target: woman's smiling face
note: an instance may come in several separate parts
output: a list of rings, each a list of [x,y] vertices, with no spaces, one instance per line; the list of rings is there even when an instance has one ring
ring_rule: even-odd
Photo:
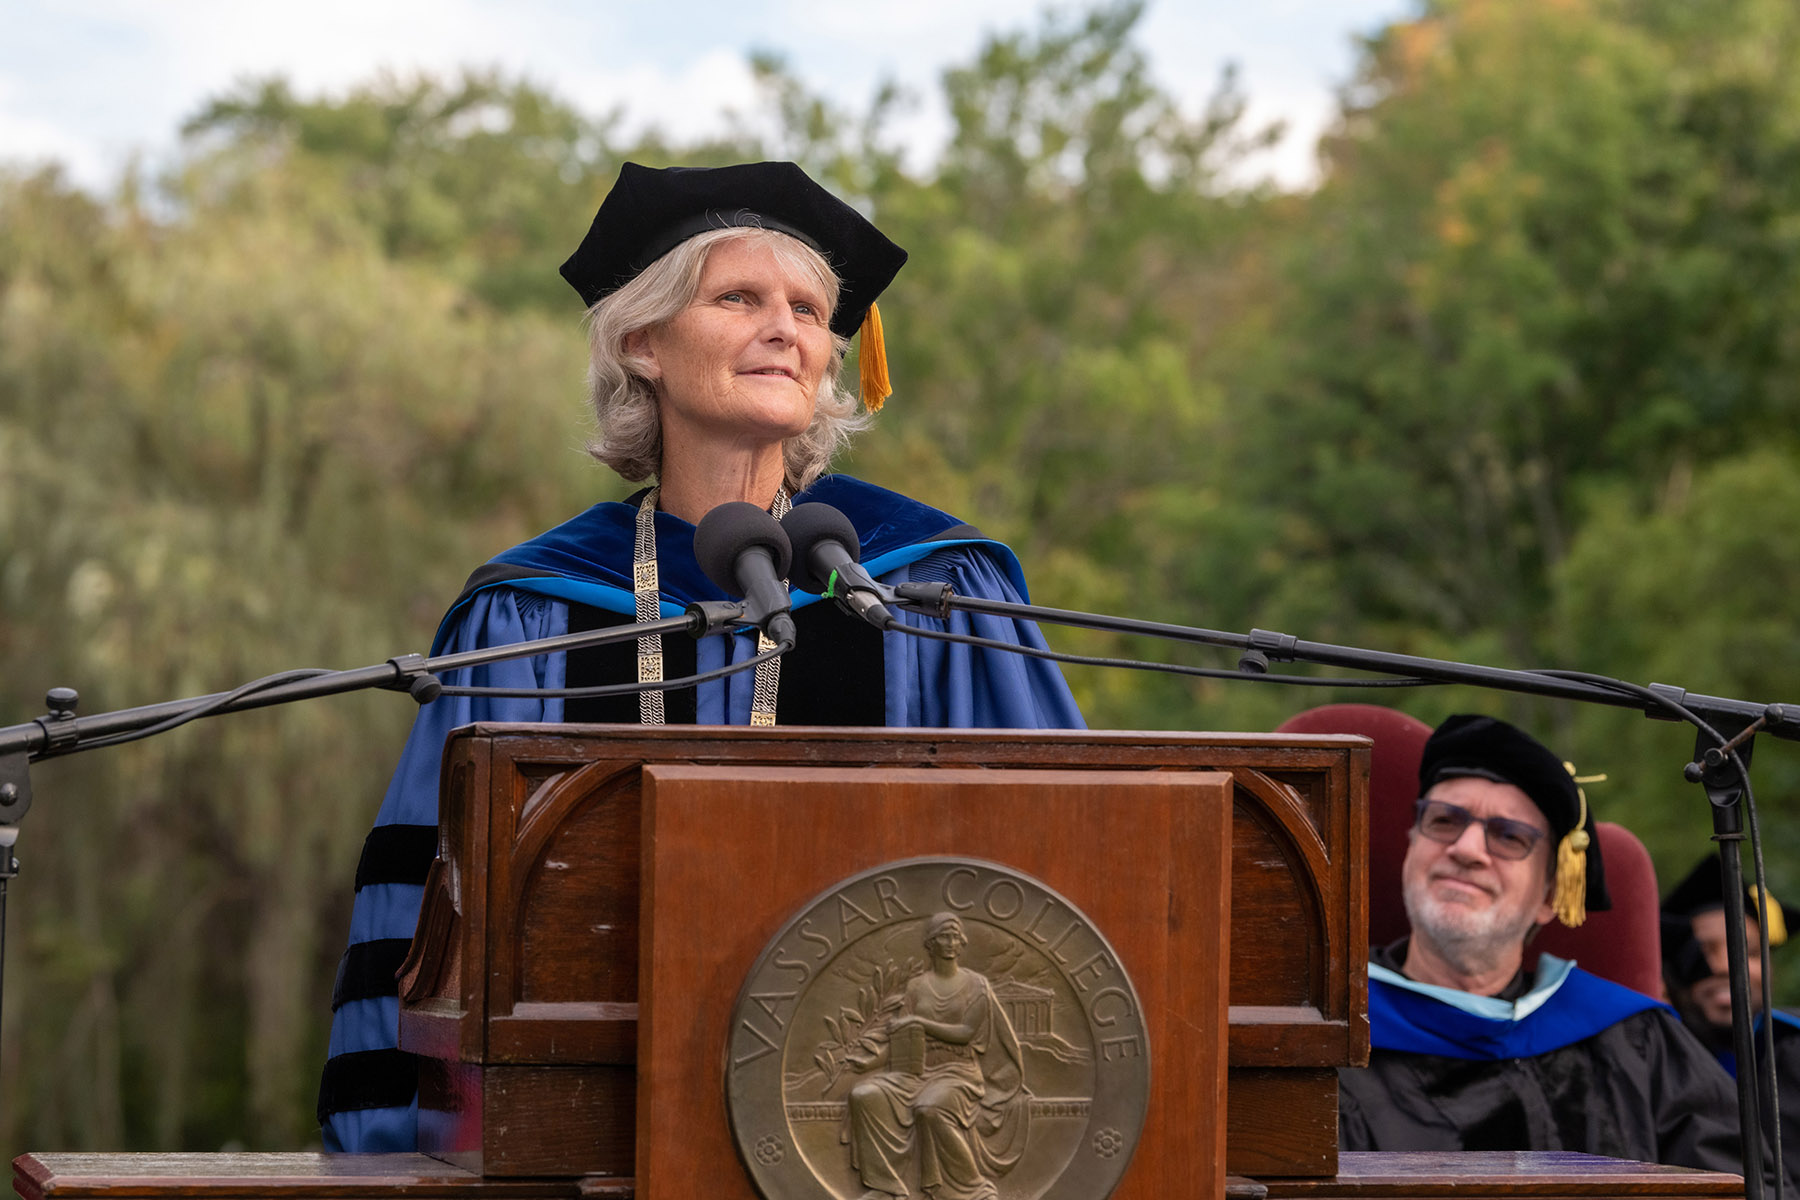
[[[769,245],[734,239],[713,247],[706,261],[694,301],[665,324],[627,336],[626,347],[658,387],[665,439],[674,427],[687,434],[754,444],[778,443],[804,432],[812,421],[819,384],[834,349],[826,294],[820,284],[789,268]]]

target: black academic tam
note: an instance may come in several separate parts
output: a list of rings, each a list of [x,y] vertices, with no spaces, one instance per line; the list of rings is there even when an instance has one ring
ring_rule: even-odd
[[[678,244],[707,230],[738,227],[771,229],[793,236],[823,255],[840,280],[840,296],[830,323],[832,331],[846,338],[857,333],[869,308],[905,263],[908,255],[852,207],[822,187],[792,162],[758,162],[711,168],[677,167],[654,169],[626,162],[575,253],[561,266],[561,273],[589,306],[623,286]]]

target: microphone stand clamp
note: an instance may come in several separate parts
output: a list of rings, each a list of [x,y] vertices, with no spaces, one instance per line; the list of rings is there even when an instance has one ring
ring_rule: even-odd
[[[1253,629],[1248,636],[1245,649],[1240,656],[1237,669],[1244,674],[1267,674],[1271,661],[1289,662],[1294,660],[1294,650],[1298,640],[1292,635],[1258,629]]]
[[[0,922],[3,922],[3,882],[16,874],[17,864],[12,855],[12,848],[16,841],[18,824],[30,807],[32,798],[30,777],[31,747],[20,746],[8,752],[0,752]],[[46,695],[47,712],[19,729],[24,730],[35,724],[45,737],[42,749],[58,748],[79,741],[80,734],[74,724],[79,697],[74,689],[63,687],[50,688]],[[3,939],[3,924],[0,924],[0,939]]]
[[[950,618],[953,590],[948,583],[916,582],[906,582],[894,586],[892,590],[896,601],[910,608],[946,621]]]
[[[442,692],[442,682],[427,669],[425,657],[416,653],[410,653],[392,657],[386,661],[396,672],[393,681],[383,686],[393,690],[407,692],[418,705],[422,706],[436,700]]]
[[[746,603],[739,601],[713,601],[693,601],[687,605],[685,612],[692,624],[688,634],[697,640],[714,633],[739,625],[746,624]]]
[[[46,694],[47,715],[34,719],[34,723],[44,730],[46,737],[45,750],[55,750],[79,740],[80,734],[73,724],[80,696],[75,689],[64,687],[53,687]]]
[[[11,827],[15,828],[31,805],[31,790],[28,752],[22,750],[0,756],[0,828]],[[0,852],[0,871],[6,867],[10,857],[10,844]]]

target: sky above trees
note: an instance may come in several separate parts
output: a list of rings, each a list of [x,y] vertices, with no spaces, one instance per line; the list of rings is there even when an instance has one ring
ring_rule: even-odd
[[[811,89],[846,107],[861,107],[884,79],[898,81],[916,98],[897,131],[915,154],[929,158],[951,132],[938,77],[997,30],[1033,25],[1042,0],[939,0],[846,4],[823,0],[778,0],[752,5],[713,0],[666,5],[578,0],[325,0],[305,5],[242,4],[226,0],[12,0],[0,44],[0,160],[56,158],[88,188],[105,186],[133,154],[167,157],[177,129],[206,99],[250,77],[282,76],[302,93],[340,92],[384,69],[447,75],[464,66],[491,67],[531,79],[593,115],[622,107],[631,126],[653,125],[684,141],[720,131],[723,111],[750,107],[752,52],[774,52]],[[1413,0],[1268,0],[1251,6],[1216,0],[1154,0],[1140,30],[1154,78],[1177,99],[1198,109],[1228,61],[1240,65],[1254,121],[1286,120],[1292,132],[1279,147],[1245,166],[1294,186],[1314,179],[1312,144],[1332,112],[1333,89],[1349,76],[1356,37],[1413,11]]]

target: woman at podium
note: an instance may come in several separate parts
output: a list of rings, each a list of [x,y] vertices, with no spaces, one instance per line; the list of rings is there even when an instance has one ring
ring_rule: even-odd
[[[882,580],[946,582],[959,594],[1022,602],[1025,581],[1013,553],[953,516],[893,492],[827,471],[833,456],[870,422],[890,391],[876,299],[905,262],[906,252],[790,162],[653,170],[627,163],[562,273],[589,307],[591,400],[599,432],[589,452],[628,480],[648,485],[624,502],[601,503],[478,568],[441,622],[432,653],[443,654],[677,615],[692,601],[726,599],[695,560],[694,526],[718,505],[745,500],[781,518],[792,505],[819,500],[842,510],[858,529],[863,564]],[[435,841],[439,755],[450,730],[477,721],[1081,728],[1081,716],[1057,667],[1041,659],[879,630],[826,603],[796,597],[794,651],[702,686],[599,699],[444,697],[422,707],[359,863],[350,939],[333,994],[334,1019],[318,1109],[327,1148],[368,1151],[412,1149],[416,1141],[416,1066],[395,1044],[398,1016],[394,976],[410,942]],[[644,637],[584,651],[496,663],[444,679],[460,685],[548,690],[679,679],[757,656],[754,634],[698,639]],[[1036,648],[1045,644],[1033,624],[954,613],[948,621],[902,612],[900,621]],[[839,378],[852,336],[859,334],[860,402]]]

